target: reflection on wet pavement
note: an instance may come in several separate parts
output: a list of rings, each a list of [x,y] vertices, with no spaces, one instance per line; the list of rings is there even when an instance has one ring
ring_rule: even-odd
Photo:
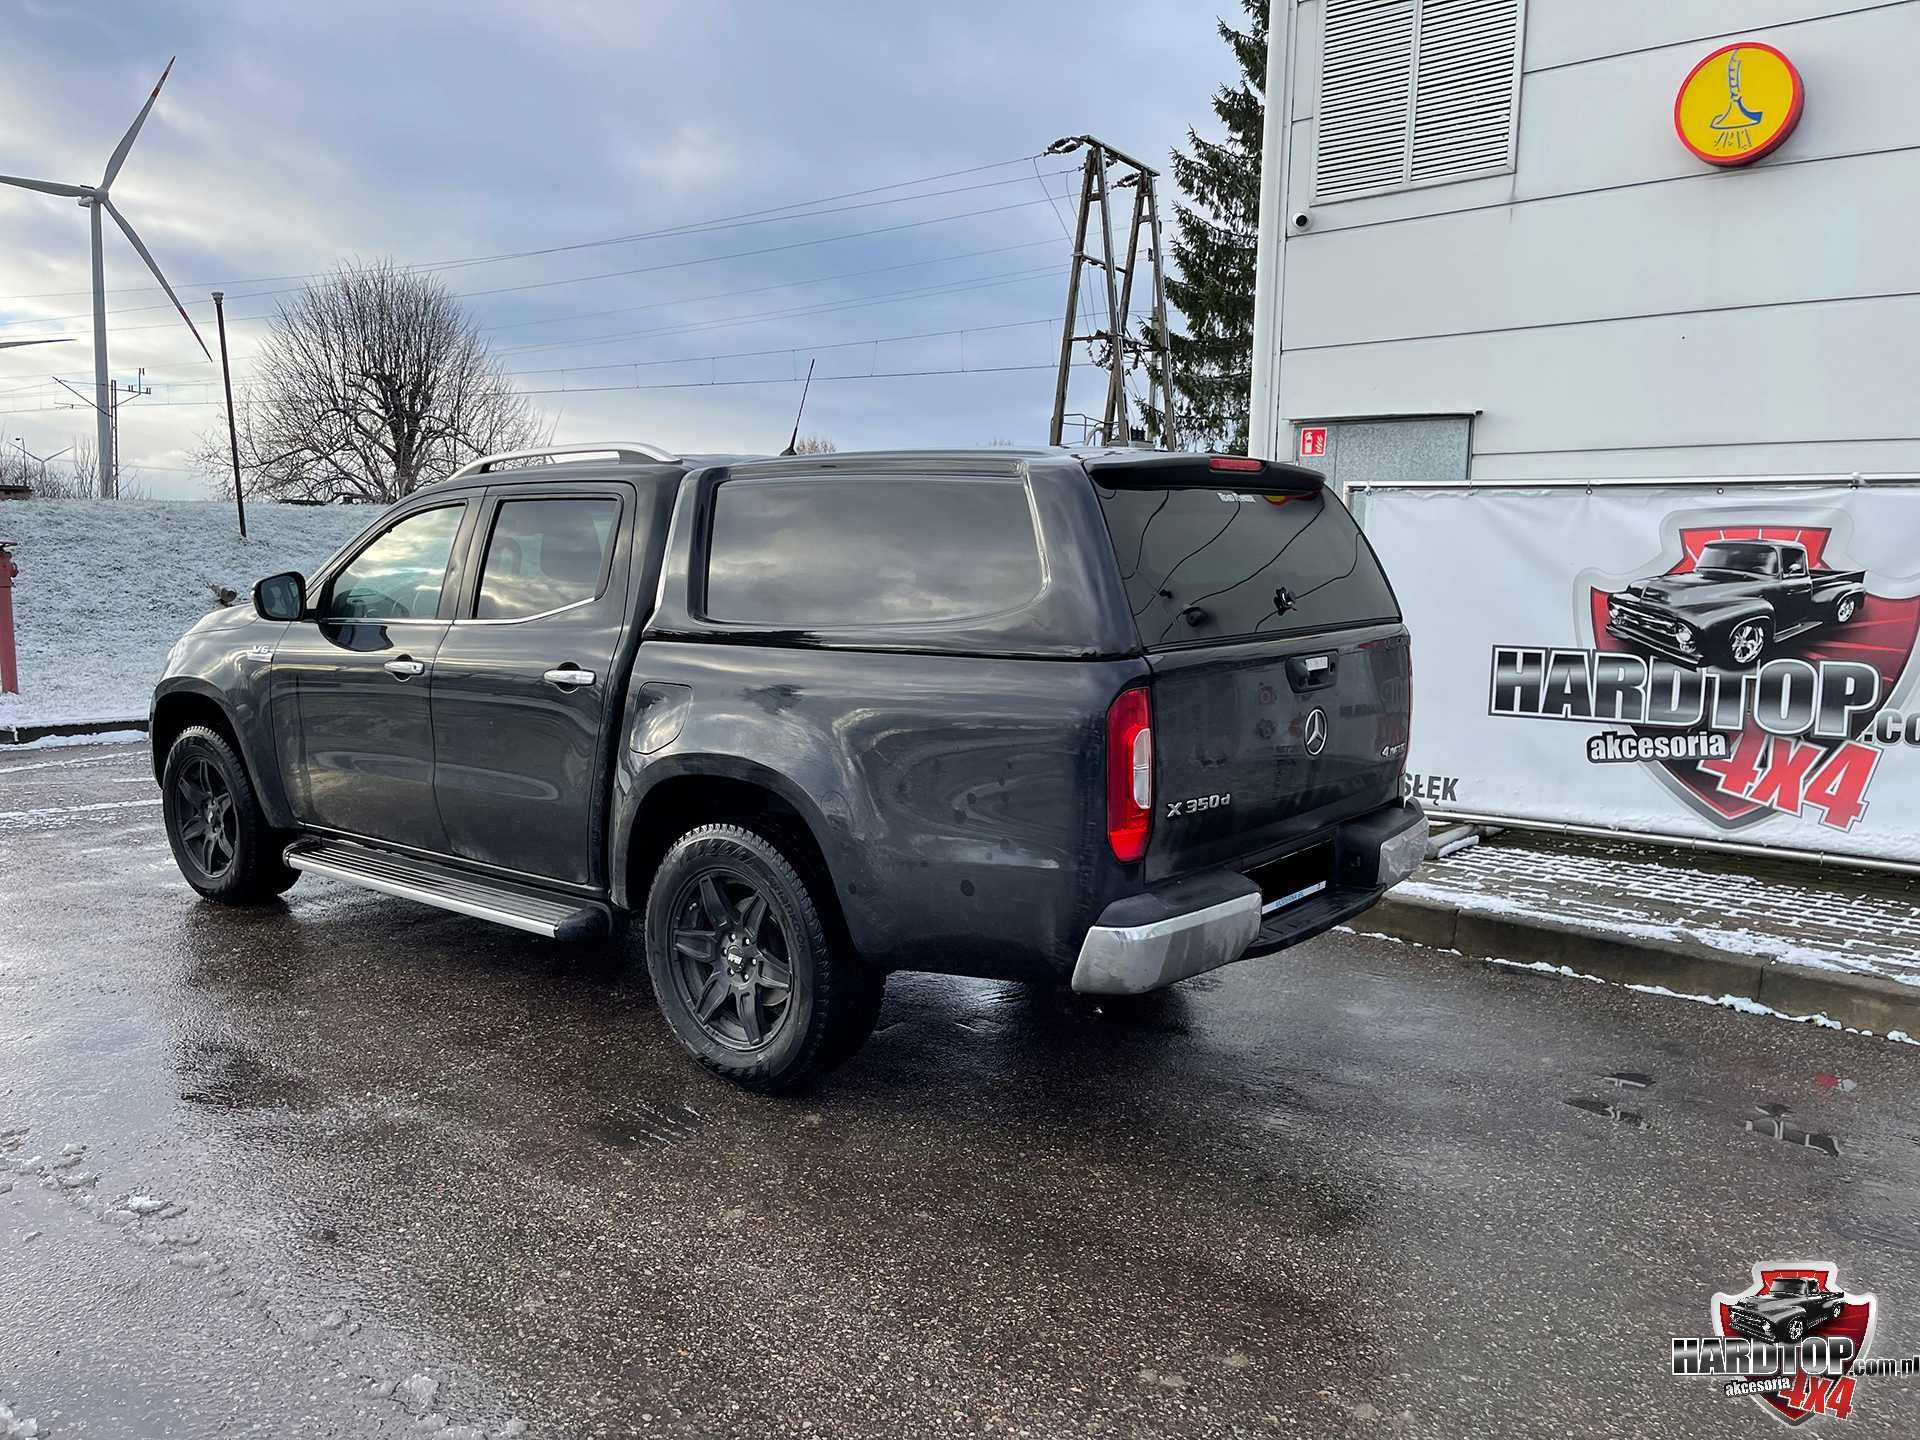
[[[60,811],[60,819],[0,833],[0,883],[11,939],[0,959],[0,1400],[53,1436],[677,1435],[1228,1435],[1747,1434],[1750,1417],[1715,1393],[1666,1383],[1648,1343],[1766,1256],[1820,1254],[1884,1294],[1920,1294],[1910,1200],[1920,1176],[1911,1054],[1845,1035],[1459,965],[1419,949],[1341,935],[1129,1005],[984,982],[897,977],[873,1043],[812,1095],[767,1101],[708,1080],[667,1036],[632,958],[544,943],[308,877],[280,904],[240,913],[198,903],[178,880],[147,810],[82,810],[143,773],[133,750],[0,777],[0,812]],[[1755,1143],[1729,1117],[1758,1102],[1790,1103],[1813,1135],[1848,1134],[1846,1154]],[[1911,1433],[1891,1393],[1848,1423],[1856,1436]],[[1476,1346],[1500,1357],[1499,1379],[1460,1359],[1460,1307],[1472,1297]],[[1572,1334],[1597,1358],[1572,1366],[1553,1337]],[[1619,1356],[1646,1352],[1647,1383],[1625,1382]]]

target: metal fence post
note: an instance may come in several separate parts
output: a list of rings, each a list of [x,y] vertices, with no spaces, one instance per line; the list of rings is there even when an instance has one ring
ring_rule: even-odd
[[[0,541],[0,693],[17,694],[19,690],[12,598],[12,582],[19,572],[9,549],[12,541]]]

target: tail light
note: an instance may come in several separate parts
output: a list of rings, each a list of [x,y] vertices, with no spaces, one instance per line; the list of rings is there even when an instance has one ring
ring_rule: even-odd
[[[1144,688],[1130,688],[1119,693],[1107,712],[1107,831],[1111,850],[1120,861],[1137,861],[1144,855],[1147,845],[1153,806],[1153,748],[1150,697]]]

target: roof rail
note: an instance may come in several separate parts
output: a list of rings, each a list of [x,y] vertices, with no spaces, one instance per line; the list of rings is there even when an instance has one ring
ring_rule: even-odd
[[[613,454],[624,464],[669,463],[677,461],[680,457],[660,447],[643,442],[620,441],[537,447],[489,455],[475,460],[459,468],[448,479],[455,479],[492,472],[511,462],[549,459],[554,457],[596,454]]]

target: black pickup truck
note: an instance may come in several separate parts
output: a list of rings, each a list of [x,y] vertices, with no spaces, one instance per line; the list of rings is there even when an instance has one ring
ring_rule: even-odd
[[[1730,1328],[1743,1335],[1762,1340],[1797,1344],[1804,1336],[1830,1323],[1840,1315],[1846,1302],[1844,1292],[1827,1290],[1817,1278],[1806,1276],[1776,1276],[1764,1291],[1734,1302],[1729,1308]]]
[[[1254,460],[1124,450],[867,454],[765,459],[673,456],[643,444],[489,457],[403,500],[312,575],[261,580],[250,605],[210,613],[174,646],[152,703],[152,754],[178,867],[201,895],[240,904],[280,894],[306,870],[550,937],[611,940],[634,917],[663,1014],[683,1044],[709,1068],[761,1089],[787,1088],[850,1054],[871,1031],[888,971],[929,970],[1136,994],[1316,935],[1369,906],[1425,854],[1422,813],[1399,798],[1410,723],[1410,643],[1388,583],[1356,524],[1314,472]]]
[[[1759,664],[1773,644],[1825,625],[1846,625],[1857,615],[1865,596],[1865,571],[1812,569],[1805,546],[1795,542],[1731,539],[1706,543],[1690,572],[1653,576],[1635,582],[1610,599],[1607,631],[1631,645],[1697,666],[1704,661],[1745,669]]]

